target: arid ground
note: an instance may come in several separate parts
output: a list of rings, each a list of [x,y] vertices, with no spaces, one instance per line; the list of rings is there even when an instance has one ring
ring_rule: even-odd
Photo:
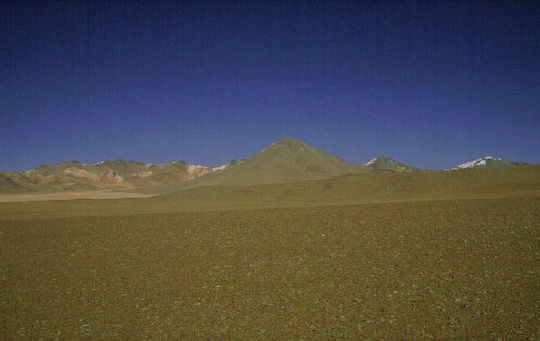
[[[0,194],[0,202],[18,202],[41,201],[64,200],[93,199],[112,199],[135,198],[144,198],[152,196],[137,193],[127,192],[101,191],[71,191],[69,192],[54,192],[48,193],[26,194]]]
[[[536,339],[540,338],[540,196],[533,194],[520,197],[440,200],[394,203],[335,204],[318,206],[244,209],[234,206],[202,212],[177,210],[172,205],[165,211],[141,209],[149,199],[95,201],[1,204],[0,209],[0,330],[3,339],[127,339],[141,338],[264,339]]]

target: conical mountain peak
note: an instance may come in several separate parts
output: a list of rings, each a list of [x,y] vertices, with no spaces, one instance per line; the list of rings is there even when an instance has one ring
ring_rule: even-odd
[[[228,167],[219,172],[210,173],[189,184],[190,187],[199,186],[230,185],[248,185],[293,182],[315,179],[320,179],[357,172],[356,167],[336,157],[330,155],[299,140],[291,138],[283,138],[276,141],[249,159],[232,167]]]

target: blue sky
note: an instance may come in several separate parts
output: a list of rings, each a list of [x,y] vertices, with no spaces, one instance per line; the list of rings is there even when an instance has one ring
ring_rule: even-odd
[[[297,2],[81,2],[61,3],[2,1],[0,11],[0,171],[20,170],[48,163],[75,160],[94,163],[108,158],[160,162],[183,159],[193,163],[216,166],[238,158],[247,158],[281,137],[295,137],[355,164],[386,153],[401,161],[425,168],[444,168],[485,155],[540,163],[540,4],[536,2]]]

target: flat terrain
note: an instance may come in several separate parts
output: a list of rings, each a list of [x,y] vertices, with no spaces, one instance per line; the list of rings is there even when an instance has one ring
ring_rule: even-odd
[[[13,194],[0,194],[0,202],[16,202],[39,201],[73,200],[84,199],[113,199],[136,198],[144,198],[152,196],[138,193],[126,192],[102,191],[67,191],[65,192],[37,193]]]
[[[100,202],[14,203],[0,205],[0,333],[3,339],[129,339],[147,337],[157,338],[252,339],[426,339],[540,339],[540,195],[530,194],[508,198],[428,200],[420,202],[343,204],[324,206],[234,210],[234,204],[226,210],[179,212],[172,202],[150,199]],[[160,213],[153,207],[166,207],[167,212]]]

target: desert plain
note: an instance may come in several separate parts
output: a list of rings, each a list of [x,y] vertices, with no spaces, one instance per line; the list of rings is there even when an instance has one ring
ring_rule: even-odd
[[[136,338],[183,339],[538,339],[540,335],[540,190],[537,166],[520,170],[455,172],[449,175],[412,174],[408,175],[381,174],[344,176],[326,180],[286,184],[228,187],[204,187],[148,198],[130,199],[18,202],[0,203],[0,331],[3,339],[132,339]],[[459,180],[477,176],[486,179],[482,186],[459,185]]]

